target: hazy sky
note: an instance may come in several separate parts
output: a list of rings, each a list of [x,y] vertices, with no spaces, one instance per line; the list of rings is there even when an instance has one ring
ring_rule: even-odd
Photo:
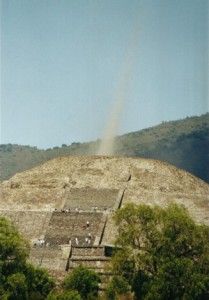
[[[134,131],[166,121],[204,113],[209,110],[208,98],[209,90],[208,78],[209,68],[208,56],[209,50],[208,28],[209,0],[59,0],[1,0],[1,143],[13,143],[35,145],[42,148],[75,142],[89,141],[101,137],[114,99],[126,58],[127,52],[132,51],[134,63],[128,79],[129,83],[119,134]],[[136,43],[132,50],[132,43],[136,37]]]

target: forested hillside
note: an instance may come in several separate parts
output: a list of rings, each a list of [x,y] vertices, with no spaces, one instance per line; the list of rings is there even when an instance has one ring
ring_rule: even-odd
[[[130,133],[120,136],[116,138],[116,153],[119,155],[134,156],[139,156],[147,158],[153,158],[166,161],[178,167],[186,170],[201,178],[209,183],[209,113],[196,117],[191,117],[181,120],[168,122],[164,122],[157,126]],[[56,147],[45,150],[41,150],[34,147],[9,144],[4,145],[0,145],[0,165],[1,171],[0,176],[0,180],[6,179],[18,172],[28,169],[54,157],[65,155],[87,155],[96,153],[100,142],[98,139],[96,142],[82,143],[73,143],[69,145],[64,144],[60,147]]]
[[[165,122],[157,126],[132,133],[127,134],[117,138],[117,152],[124,155],[139,156],[149,158],[153,158],[166,161],[178,167],[186,170],[208,182],[209,182],[209,113],[208,113],[199,117],[192,117],[177,121]]]

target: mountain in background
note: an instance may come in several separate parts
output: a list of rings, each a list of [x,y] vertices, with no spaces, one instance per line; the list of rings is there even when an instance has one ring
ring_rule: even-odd
[[[138,131],[118,136],[115,143],[116,149],[115,151],[117,155],[132,156],[137,156],[147,158],[152,158],[168,162],[191,173],[209,183],[209,113],[196,117],[188,117],[184,119],[175,121],[163,122],[159,125]],[[45,150],[41,150],[34,147],[9,144],[0,145],[0,180],[8,179],[16,173],[29,169],[40,164],[45,161],[59,156],[68,155],[88,155],[96,153],[100,143],[100,139],[89,143],[73,143],[68,146],[64,144],[60,147],[56,147]]]

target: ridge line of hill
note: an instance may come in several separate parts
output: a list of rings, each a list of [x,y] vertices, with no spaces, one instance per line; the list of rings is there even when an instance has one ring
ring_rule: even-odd
[[[165,161],[185,170],[191,173],[209,183],[209,112],[200,116],[194,116],[179,120],[164,122],[158,125],[137,131],[124,134],[116,137],[115,148],[116,155],[132,156],[157,159]],[[25,146],[14,144],[4,144],[0,145],[0,180],[8,179],[16,173],[29,169],[55,157],[66,155],[90,155],[96,153],[101,140],[82,143],[73,143],[69,145],[64,144],[60,147],[55,147],[44,150],[38,149],[37,147]]]

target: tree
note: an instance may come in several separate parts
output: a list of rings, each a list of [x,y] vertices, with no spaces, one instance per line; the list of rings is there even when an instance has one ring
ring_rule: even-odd
[[[202,225],[197,225],[191,218],[186,210],[182,207],[172,204],[163,209],[158,207],[152,208],[146,205],[140,205],[128,204],[127,206],[117,211],[115,215],[115,220],[118,227],[119,234],[116,243],[117,247],[122,247],[117,252],[113,259],[113,268],[115,272],[121,274],[129,283],[135,293],[136,299],[209,299],[209,227]]]
[[[18,292],[18,288],[22,298],[24,299],[20,285],[22,285],[22,289],[25,290],[25,276],[19,272],[25,267],[27,255],[28,257],[29,249],[27,242],[23,239],[20,236],[11,223],[4,218],[0,218],[0,293],[0,297],[7,294],[8,298],[14,291],[15,296]]]
[[[126,295],[129,293],[130,289],[130,287],[126,279],[121,276],[113,276],[113,277],[109,283],[106,290],[106,298],[109,300],[113,300],[117,299],[122,295]]]
[[[47,300],[81,300],[81,298],[78,292],[73,290],[71,291],[65,291],[58,293],[54,292],[48,295]]]
[[[64,288],[67,290],[77,290],[80,295],[82,299],[87,299],[91,297],[94,297],[98,295],[98,292],[100,280],[99,276],[93,271],[83,266],[80,266],[75,269],[65,278],[64,283]]]
[[[34,299],[39,300],[44,299],[50,291],[54,286],[54,281],[49,277],[48,273],[44,270],[36,268],[31,265],[27,263],[27,261],[29,254],[29,246],[25,239],[23,239],[19,233],[9,221],[4,218],[0,217],[0,299],[11,300],[30,300]]]
[[[11,273],[17,270],[22,267],[25,263],[29,253],[29,248],[28,244],[19,234],[12,224],[4,218],[0,217],[0,257],[1,275],[6,275]]]
[[[30,300],[34,299],[35,300],[41,299],[45,299],[46,297],[54,287],[55,285],[54,281],[49,275],[47,271],[41,268],[35,267],[29,264],[27,264],[24,272],[26,276],[27,285],[28,289],[29,297]]]
[[[9,276],[8,275],[6,286],[7,286],[7,290],[6,294],[9,300],[19,300],[26,299],[28,298],[28,294],[26,280],[24,274],[20,273],[16,273]]]

